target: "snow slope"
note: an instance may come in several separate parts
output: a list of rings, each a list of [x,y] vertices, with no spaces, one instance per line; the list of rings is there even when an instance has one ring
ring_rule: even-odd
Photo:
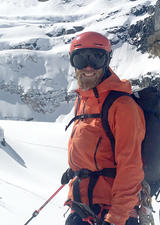
[[[42,204],[61,186],[60,181],[62,173],[68,168],[67,163],[67,142],[71,127],[65,134],[64,130],[66,122],[59,122],[54,123],[34,122],[1,121],[0,124],[4,130],[5,138],[11,148],[6,147],[7,149],[0,147],[0,156],[1,160],[0,167],[0,205],[1,225],[23,225],[31,217],[33,212],[39,209]],[[63,204],[67,197],[67,193],[68,187],[66,186],[56,196],[39,214],[39,215],[30,222],[30,225],[64,225],[65,218],[63,216],[67,209]],[[159,225],[158,216],[159,205],[154,202],[154,205],[156,225]]]
[[[66,143],[68,134],[64,133],[64,124],[58,123],[36,123],[9,121],[0,121],[1,126],[4,130],[6,140],[10,147],[0,147],[0,156],[1,160],[0,167],[0,205],[1,225],[13,225],[24,224],[31,216],[34,210],[38,209],[60,186],[61,173],[67,169],[67,153],[66,149],[67,143]],[[35,218],[31,224],[64,224],[63,212],[67,209],[63,207],[63,203],[66,198],[67,186],[55,198],[54,200],[47,205],[39,215],[39,216]]]

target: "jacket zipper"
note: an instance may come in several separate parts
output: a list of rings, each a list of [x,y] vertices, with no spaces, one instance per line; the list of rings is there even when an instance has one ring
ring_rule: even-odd
[[[94,159],[95,165],[97,170],[99,170],[96,158],[96,153],[97,155],[98,148],[102,139],[102,135],[101,137],[99,137],[96,147],[94,155]]]
[[[74,135],[77,128],[78,124],[77,125],[74,129],[71,135],[71,137],[72,139]]]

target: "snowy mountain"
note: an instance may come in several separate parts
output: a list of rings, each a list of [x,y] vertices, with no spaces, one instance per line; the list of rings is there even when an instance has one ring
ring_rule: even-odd
[[[147,38],[149,35],[151,40],[158,45],[158,41],[155,41],[157,35],[159,16],[153,17],[158,14],[156,10],[159,7],[155,7],[156,0],[141,0],[137,1],[129,0],[123,0],[120,5],[117,0],[99,0],[91,1],[77,0],[73,1],[69,0],[51,0],[44,2],[40,2],[37,0],[1,0],[0,17],[0,102],[0,119],[24,120],[47,121],[55,121],[61,111],[65,114],[69,113],[73,105],[75,83],[73,70],[69,64],[69,59],[68,55],[69,45],[73,37],[80,32],[89,30],[101,32],[111,40],[113,47],[113,57],[111,66],[120,77],[125,78],[136,78],[150,74],[153,76],[159,75],[160,68],[159,57],[153,57],[155,52],[152,48],[148,49]]]
[[[113,47],[113,57],[110,65],[120,78],[131,79],[134,85],[144,85],[143,78],[147,78],[147,82],[151,78],[158,83],[160,67],[159,50],[159,1],[153,0],[73,0],[51,0],[44,2],[36,0],[0,0],[0,119],[0,123],[7,145],[0,144],[0,205],[1,225],[17,225],[24,224],[32,215],[60,186],[61,174],[67,169],[67,144],[70,131],[64,132],[65,126],[72,116],[72,112],[74,97],[73,91],[76,87],[73,68],[69,65],[68,51],[70,42],[75,35],[83,31],[98,31],[105,35],[111,40]],[[67,186],[65,186],[47,206],[42,210],[38,216],[31,221],[29,225],[64,225],[65,218],[63,216],[67,209],[63,204],[67,196]],[[159,225],[159,206],[153,198],[155,225]]]

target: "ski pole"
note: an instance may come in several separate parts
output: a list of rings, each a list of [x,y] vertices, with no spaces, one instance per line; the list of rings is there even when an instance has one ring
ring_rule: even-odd
[[[39,209],[34,211],[31,218],[23,225],[27,225],[33,218],[37,216],[44,207],[58,194],[58,192],[66,185],[64,184],[62,185],[58,188],[54,194],[53,193],[51,197],[50,195],[50,197]]]

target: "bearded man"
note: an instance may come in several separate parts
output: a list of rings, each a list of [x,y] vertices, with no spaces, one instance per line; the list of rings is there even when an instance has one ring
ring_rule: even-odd
[[[109,65],[111,58],[111,45],[109,40],[101,34],[96,32],[84,32],[74,38],[70,47],[70,63],[75,68],[75,72],[79,88],[76,90],[77,98],[75,104],[75,112],[74,123],[68,145],[68,157],[69,169],[63,174],[61,184],[68,183],[70,179],[68,198],[66,204],[70,206],[72,210],[66,221],[65,225],[85,225],[94,224],[107,225],[111,224],[118,225],[139,225],[135,208],[139,203],[139,194],[141,190],[141,183],[144,178],[143,168],[141,154],[141,145],[145,135],[145,122],[143,113],[141,109],[129,95],[132,93],[130,81],[125,80],[120,80],[118,76],[112,71]],[[107,120],[115,140],[115,150],[113,154],[113,147],[109,138],[103,128],[101,118],[95,115],[100,115],[104,101],[111,91],[115,91],[128,93],[128,95],[119,97],[109,109]],[[99,222],[92,221],[88,218],[95,215]],[[86,221],[85,214],[89,216]]]

